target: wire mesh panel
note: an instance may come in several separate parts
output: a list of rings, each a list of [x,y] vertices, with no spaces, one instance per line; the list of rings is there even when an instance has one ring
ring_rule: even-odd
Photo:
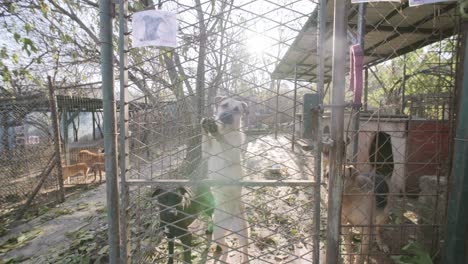
[[[25,217],[32,216],[45,211],[45,207],[62,201],[62,191],[74,192],[76,184],[91,184],[101,181],[104,169],[101,165],[94,171],[93,163],[99,162],[103,165],[103,158],[99,161],[91,160],[86,157],[80,157],[80,151],[88,151],[93,155],[102,156],[102,134],[100,130],[102,117],[100,113],[102,106],[102,100],[83,97],[73,97],[61,95],[54,96],[54,102],[57,106],[56,110],[60,143],[61,164],[57,158],[58,154],[55,145],[53,119],[50,96],[37,87],[32,91],[13,97],[5,93],[0,99],[0,108],[2,125],[0,131],[1,142],[0,151],[0,161],[2,165],[0,171],[0,202],[2,206],[1,216],[8,224],[14,217],[18,217],[26,213]],[[61,175],[65,185],[65,189],[60,185],[59,175]],[[62,172],[58,171],[58,166],[62,166]]]
[[[345,113],[346,163],[343,167],[342,233],[341,234],[343,263],[392,263],[413,262],[416,257],[438,263],[444,238],[443,232],[444,228],[447,196],[447,180],[450,169],[450,152],[452,141],[456,54],[457,44],[457,18],[455,14],[455,4],[431,5],[420,6],[418,10],[404,3],[368,3],[363,14],[358,11],[359,5],[350,5],[348,34],[351,45],[356,44],[361,36],[364,40],[360,46],[364,54],[360,55],[350,50],[350,58],[358,60],[362,58],[365,72],[361,81],[353,68],[357,66],[351,61],[350,85],[355,89],[347,93],[349,103]],[[357,30],[361,13],[364,18],[362,30]],[[356,94],[364,94],[364,109]],[[324,120],[325,126],[330,123],[326,114]]]
[[[0,131],[1,138],[0,157],[1,162],[0,177],[0,199],[2,210],[2,215],[7,214],[9,210],[17,209],[20,204],[26,200],[39,182],[39,177],[46,166],[51,162],[54,152],[53,145],[51,144],[50,115],[47,108],[48,104],[47,98],[42,94],[37,95],[21,97],[15,99],[15,101],[7,97],[0,99],[1,119],[2,125]],[[58,187],[56,179],[52,177],[48,177],[44,184],[43,190],[36,200],[38,204],[55,201],[57,197],[56,194]],[[42,155],[37,155],[37,153],[42,153]]]
[[[310,1],[159,1],[128,1],[128,22],[134,22],[137,11],[158,9],[176,13],[178,24],[177,48],[133,47],[128,50],[128,99],[129,111],[128,128],[129,164],[125,180],[130,191],[123,199],[128,212],[124,217],[128,225],[130,257],[133,263],[165,262],[224,263],[311,263],[318,255],[319,233],[313,211],[319,210],[320,202],[312,195],[321,185],[314,181],[314,156],[310,149],[312,143],[302,139],[305,125],[301,116],[310,110],[302,105],[302,97],[313,92],[313,87],[309,82],[273,80],[270,75],[303,26],[310,18],[310,14],[316,5]],[[164,22],[158,22],[159,28],[164,32]],[[141,30],[133,27],[129,24],[129,32]],[[130,46],[139,40],[131,39]],[[312,39],[309,45],[317,45]],[[147,21],[157,21],[148,17]]]
[[[60,130],[62,141],[62,167],[65,168],[66,175],[64,175],[65,185],[73,186],[79,184],[83,185],[101,182],[105,180],[104,173],[104,162],[103,125],[102,100],[97,98],[58,95],[57,98],[58,110],[60,114]]]

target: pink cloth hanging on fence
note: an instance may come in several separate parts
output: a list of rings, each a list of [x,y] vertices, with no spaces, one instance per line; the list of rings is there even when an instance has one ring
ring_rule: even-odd
[[[359,107],[363,104],[361,103],[363,84],[363,75],[362,77],[363,63],[364,55],[360,45],[358,44],[350,46],[350,90],[354,92],[353,99],[353,107]]]

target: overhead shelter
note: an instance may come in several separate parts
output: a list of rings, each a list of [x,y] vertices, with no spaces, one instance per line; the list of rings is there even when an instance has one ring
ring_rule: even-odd
[[[368,4],[365,17],[364,56],[364,65],[371,66],[418,49],[454,35],[456,31],[456,21],[457,13],[456,2],[445,2],[434,5],[425,5],[414,7],[409,6],[408,0],[404,0],[400,3],[396,2],[379,2]],[[317,82],[317,67],[318,63],[317,56],[317,9],[315,9],[290,47],[271,75],[273,79],[294,79],[313,82]],[[325,35],[325,82],[330,82],[332,69],[332,51],[333,41],[332,37],[333,11],[333,1],[327,1],[327,31]],[[357,43],[358,5],[353,3],[349,9],[348,22],[348,42],[352,44]]]
[[[33,112],[46,112],[50,111],[50,102],[48,97],[42,93],[20,96],[14,96],[8,95],[4,96],[0,95],[0,110],[7,110],[15,108],[24,108],[24,113]],[[57,95],[56,97],[57,105],[60,110],[65,108],[69,111],[76,111],[89,112],[102,111],[103,105],[102,99],[76,96],[71,96]],[[134,103],[130,105],[131,110],[137,111],[146,105],[143,103]],[[117,109],[119,105],[117,100]]]
[[[375,65],[416,50],[454,35],[458,32],[458,11],[456,2],[444,2],[439,4],[423,5],[415,7],[410,7],[408,1],[398,2],[374,2],[367,4],[364,19],[365,28],[364,37],[364,67]],[[318,70],[317,40],[318,36],[318,10],[315,9],[288,50],[279,63],[272,74],[272,78],[277,79],[316,82]],[[403,128],[408,120],[405,118],[399,117],[378,127],[372,117],[362,117],[369,127],[367,130],[371,131],[378,128],[390,135],[393,147],[395,167],[392,179],[396,181],[395,185],[401,190],[405,190],[404,166],[406,141],[405,133],[395,132],[400,130],[393,127],[398,121]],[[328,1],[326,8],[327,14],[324,51],[325,61],[325,82],[330,82],[332,75],[333,19],[333,1]],[[347,41],[349,45],[358,43],[357,29],[358,25],[358,4],[351,4],[348,13],[348,22],[347,39],[342,41]],[[370,144],[373,137],[368,133],[359,133],[359,141],[362,146]],[[364,163],[368,158],[368,148],[362,148],[357,154],[358,162]],[[363,171],[370,170],[360,165],[358,167]],[[349,68],[349,59],[346,64]],[[328,121],[324,120],[324,126]]]

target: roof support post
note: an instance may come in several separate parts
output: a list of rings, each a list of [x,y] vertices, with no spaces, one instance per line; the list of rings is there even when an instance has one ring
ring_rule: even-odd
[[[57,176],[59,191],[59,202],[62,203],[65,201],[65,193],[63,179],[62,161],[61,157],[60,134],[59,124],[58,117],[57,104],[56,100],[55,93],[51,77],[47,75],[48,82],[50,107],[52,123],[53,131],[54,145],[54,149],[56,157],[55,162],[56,162],[57,170],[58,175]]]

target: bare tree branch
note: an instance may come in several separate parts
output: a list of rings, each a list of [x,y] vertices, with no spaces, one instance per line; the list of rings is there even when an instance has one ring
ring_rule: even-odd
[[[49,0],[50,3],[61,13],[67,16],[74,21],[92,38],[95,43],[97,47],[100,47],[100,43],[99,39],[90,28],[86,26],[84,22],[74,13],[73,12],[69,12],[63,8],[53,0]],[[152,92],[143,85],[141,84],[139,79],[130,71],[128,71],[128,75],[130,80],[146,95],[147,95],[149,100],[153,103],[157,103],[157,99]],[[119,60],[115,54],[113,56],[114,63],[118,64]]]

